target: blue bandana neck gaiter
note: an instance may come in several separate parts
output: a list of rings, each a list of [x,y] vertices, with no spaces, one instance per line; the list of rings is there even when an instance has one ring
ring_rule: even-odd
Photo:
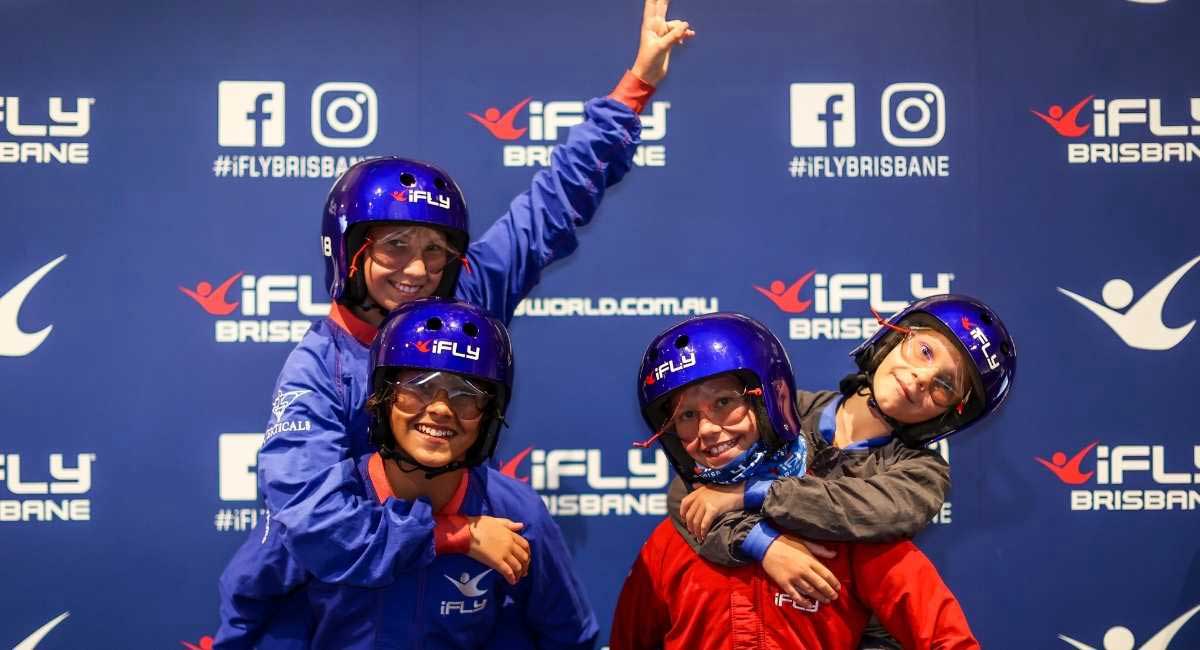
[[[803,475],[806,469],[807,445],[801,436],[773,451],[769,450],[761,439],[732,461],[720,468],[703,470],[695,474],[694,480],[709,484],[730,485],[742,483],[757,478],[769,479]]]

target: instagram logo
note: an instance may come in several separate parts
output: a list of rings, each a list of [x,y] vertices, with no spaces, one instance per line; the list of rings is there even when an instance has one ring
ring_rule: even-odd
[[[367,146],[376,138],[378,102],[374,89],[365,83],[355,82],[329,82],[319,85],[313,92],[311,102],[311,127],[313,139],[322,146],[333,148],[350,148]]]
[[[903,82],[889,85],[884,91],[881,98],[882,133],[889,144],[899,147],[929,147],[938,144],[943,138],[945,130],[945,98],[941,89],[934,84],[921,82]]]

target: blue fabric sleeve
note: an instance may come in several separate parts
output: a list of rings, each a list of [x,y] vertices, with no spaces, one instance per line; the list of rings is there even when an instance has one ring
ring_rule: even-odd
[[[345,426],[350,416],[343,395],[345,389],[334,385],[341,380],[340,368],[336,367],[337,352],[330,343],[324,357],[301,344],[288,360],[278,382],[276,395],[299,392],[267,430],[279,429],[280,422],[298,423],[299,431],[287,427],[267,437],[258,457],[259,479],[269,511],[284,528],[283,543],[305,569],[323,582],[375,588],[391,584],[397,572],[410,571],[428,565],[435,556],[432,512],[427,502],[388,499],[382,506],[372,496],[364,493],[355,460],[348,458],[350,444]]]
[[[471,271],[464,269],[458,278],[457,297],[482,307],[507,324],[511,321],[517,305],[540,280],[542,269],[571,253],[577,248],[576,227],[588,223],[594,216],[607,187],[619,181],[631,167],[641,130],[640,118],[624,104],[608,97],[587,102],[584,122],[572,127],[565,142],[554,148],[550,168],[535,173],[529,189],[515,198],[506,213],[469,246],[467,254]]]
[[[295,639],[294,648],[307,645],[305,613],[286,597],[298,593],[308,576],[284,548],[277,530],[273,530],[268,518],[262,518],[235,554],[218,581],[220,597],[220,626],[214,640],[214,649],[230,650],[255,648],[266,635],[279,640],[285,637]]]
[[[764,520],[754,526],[741,545],[742,552],[756,561],[761,563],[770,546],[780,534],[771,524]]]
[[[751,510],[755,511],[760,510],[774,479],[759,479],[755,478],[746,482],[744,493],[744,505],[746,510]]]

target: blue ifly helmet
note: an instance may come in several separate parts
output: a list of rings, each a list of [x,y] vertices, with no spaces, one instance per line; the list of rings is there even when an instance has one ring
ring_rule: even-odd
[[[909,446],[919,447],[962,431],[986,417],[1000,407],[1011,391],[1016,369],[1016,346],[1006,327],[993,310],[979,300],[964,295],[940,294],[916,301],[889,319],[889,325],[932,327],[951,339],[967,361],[971,385],[969,394],[959,408],[951,408],[942,416],[917,424],[905,424],[892,420],[895,435]],[[865,388],[870,392],[874,372],[883,358],[901,339],[902,335],[886,325],[851,353],[860,371],[859,379],[843,390]]]
[[[463,194],[451,177],[442,170],[427,163],[396,157],[367,159],[353,165],[336,181],[327,198],[322,215],[322,248],[326,270],[326,283],[332,300],[355,304],[366,299],[365,285],[360,276],[351,278],[356,255],[363,244],[367,223],[396,223],[432,227],[444,233],[449,243],[460,253],[465,253],[469,241],[468,212]],[[461,260],[455,260],[446,266],[435,296],[452,296],[462,264]]]
[[[675,436],[663,436],[663,426],[669,416],[669,397],[681,389],[708,378],[731,373],[743,380],[750,394],[758,395],[770,426],[768,431],[760,425],[763,440],[771,447],[777,447],[801,436],[800,420],[795,405],[795,388],[791,364],[779,339],[764,326],[751,318],[737,313],[719,313],[694,317],[669,328],[654,339],[644,354],[637,380],[638,397],[643,417],[682,477],[692,477],[695,473],[695,463],[683,450]]]
[[[462,302],[437,297],[416,300],[397,307],[383,323],[370,351],[372,392],[375,397],[386,395],[390,388],[389,383],[399,370],[410,369],[452,373],[486,387],[493,397],[480,428],[478,439],[463,459],[442,467],[427,467],[412,459],[394,444],[387,400],[373,400],[371,436],[385,457],[392,457],[436,475],[465,466],[479,465],[493,454],[511,395],[513,379],[513,359],[509,335],[504,325],[481,308]]]

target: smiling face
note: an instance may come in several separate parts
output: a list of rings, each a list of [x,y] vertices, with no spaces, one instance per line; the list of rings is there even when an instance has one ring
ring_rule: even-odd
[[[363,267],[367,290],[372,300],[386,311],[391,311],[401,304],[420,298],[432,296],[440,283],[447,264],[452,261],[455,254],[443,233],[437,229],[421,226],[391,224],[372,226],[368,231]]]
[[[687,453],[700,465],[716,469],[728,464],[752,446],[759,438],[757,416],[747,397],[745,384],[735,376],[727,374],[711,378],[685,388],[672,401],[672,427]]]
[[[393,437],[398,447],[419,463],[431,467],[440,467],[465,457],[478,438],[483,413],[481,409],[464,407],[470,398],[463,391],[461,378],[447,373],[437,373],[448,377],[436,378],[411,390],[402,387],[409,381],[430,374],[424,371],[404,370],[397,376],[394,398],[390,410],[390,422]],[[487,397],[474,399],[476,404],[486,404]]]
[[[890,350],[875,370],[873,388],[874,396],[881,410],[889,416],[905,424],[917,424],[939,416],[959,404],[967,388],[967,364],[956,344],[939,331],[928,328],[914,328],[912,332]]]

